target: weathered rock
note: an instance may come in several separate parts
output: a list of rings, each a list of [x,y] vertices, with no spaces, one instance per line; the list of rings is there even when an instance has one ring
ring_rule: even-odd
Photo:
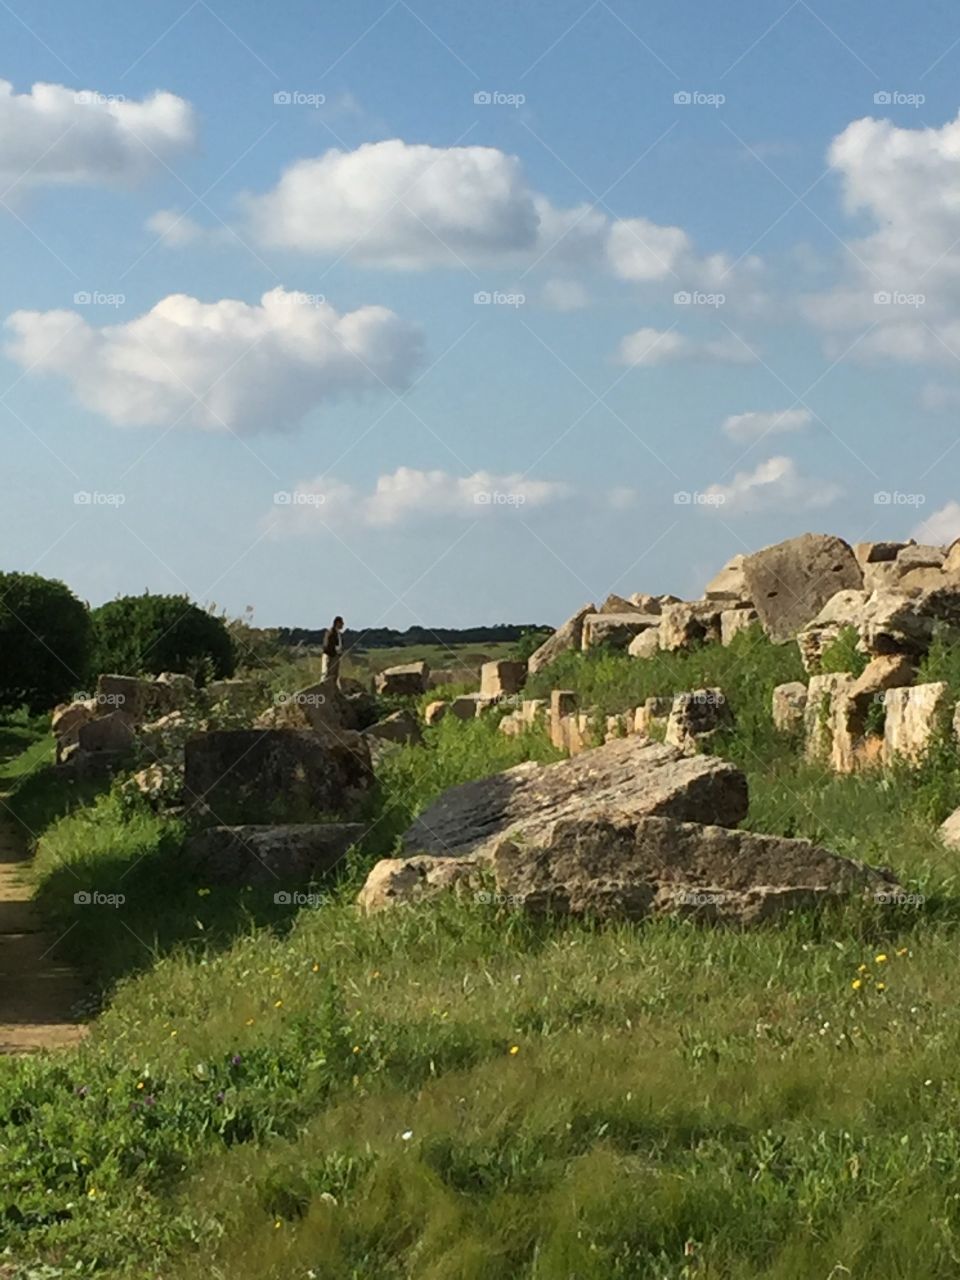
[[[428,665],[424,660],[389,668],[378,674],[375,681],[376,691],[386,696],[418,696],[427,690],[430,673]]]
[[[373,783],[368,744],[361,734],[346,730],[333,732],[289,729],[238,729],[199,734],[188,739],[185,748],[184,794],[187,804],[221,824],[296,820],[309,821],[322,815],[345,812]]]
[[[897,586],[898,590],[908,592],[926,591],[950,584],[951,580],[939,567],[926,566],[913,568],[902,572]]]
[[[945,558],[945,550],[941,547],[912,543],[904,546],[897,554],[896,563],[904,571],[920,568],[931,568],[942,569]]]
[[[660,613],[662,608],[662,602],[661,597],[642,593],[633,593],[628,599],[630,604],[638,608],[640,612],[649,615],[656,615]]]
[[[634,613],[642,613],[643,609],[630,599],[611,592],[596,612],[600,614],[609,614],[620,615]]]
[[[141,723],[148,716],[152,689],[152,682],[137,677],[114,674],[101,674],[97,680],[95,712],[97,716],[107,716],[116,711],[122,712],[135,724]]]
[[[702,643],[719,643],[721,636],[720,620],[721,606],[715,602],[682,602],[663,605],[659,629],[659,645],[662,650],[675,651],[690,648]]]
[[[744,558],[742,569],[747,591],[768,636],[776,643],[783,643],[793,638],[840,589],[862,589],[863,575],[849,544],[834,536],[808,533],[766,548]]]
[[[868,563],[864,568],[864,576],[863,587],[866,592],[871,593],[880,590],[901,590],[903,571],[894,560]]]
[[[414,715],[406,710],[399,710],[381,721],[363,730],[362,736],[389,742],[418,745],[422,743],[422,733]]]
[[[898,886],[893,874],[838,855],[809,842],[678,821],[662,816],[600,818],[583,816],[553,821],[532,838],[511,833],[497,843],[492,858],[498,893],[535,914],[585,915],[598,919],[638,920],[656,914],[683,914],[711,920],[751,924],[832,901],[886,894]]]
[[[646,737],[654,736],[652,730],[662,730],[665,736],[666,725],[673,705],[672,696],[654,696],[646,699],[644,704],[635,708],[633,732],[638,735]]]
[[[628,736],[553,765],[522,764],[492,777],[451,788],[425,810],[404,835],[405,851],[452,856],[481,852],[490,840],[509,829],[532,836],[552,820],[570,814],[596,818],[614,813],[635,817],[652,814],[732,825],[744,818],[747,806],[746,778],[733,764],[706,756],[685,756],[675,748]]]
[[[847,589],[836,592],[797,635],[797,642],[804,668],[808,672],[818,673],[824,651],[832,645],[846,628],[853,628],[859,632],[866,614],[868,596],[866,591]]]
[[[833,744],[834,708],[837,700],[846,696],[855,679],[849,672],[812,675],[809,683],[804,711],[804,728],[805,754],[808,759],[825,761],[830,758]]]
[[[443,857],[420,856],[411,858],[381,860],[372,869],[358,897],[358,904],[362,910],[369,913],[391,906],[404,904],[411,905],[451,890],[477,892],[480,882],[480,869],[475,859]]]
[[[637,611],[625,614],[595,614],[587,615],[584,620],[582,636],[582,648],[586,650],[602,647],[618,650],[627,649],[632,640],[638,635],[649,629],[658,627],[661,620],[660,615],[644,615]]]
[[[195,698],[197,691],[194,681],[189,675],[173,672],[163,672],[151,683],[147,697],[147,714],[153,719],[174,711],[186,709]]]
[[[424,710],[424,721],[427,726],[433,726],[439,723],[443,719],[447,712],[447,703],[441,700],[437,700],[428,704]]]
[[[458,696],[447,703],[449,714],[461,720],[467,720],[474,719],[479,715],[482,705],[479,695],[472,694]]]
[[[772,717],[774,725],[780,732],[793,733],[803,726],[805,709],[807,700],[807,686],[797,680],[776,686],[773,691],[772,700]]]
[[[524,699],[521,704],[520,713],[525,724],[531,726],[542,723],[549,714],[550,704],[546,699]]]
[[[856,679],[850,690],[850,696],[856,700],[869,700],[879,693],[893,688],[911,685],[916,675],[915,665],[909,656],[901,654],[875,656]]]
[[[946,730],[952,708],[949,697],[949,688],[945,682],[934,682],[910,687],[889,689],[884,695],[885,716],[883,758],[886,765],[897,761],[916,762],[921,759],[937,733]]]
[[[507,736],[519,736],[524,732],[527,727],[520,711],[515,711],[508,714],[501,719],[498,725],[498,731]]]
[[[631,641],[627,650],[629,656],[637,658],[651,658],[660,651],[660,629],[658,625],[647,629],[636,635]]]
[[[213,826],[188,838],[184,846],[184,856],[198,873],[211,884],[244,885],[263,884],[276,886],[275,901],[281,904],[293,901],[287,886],[306,883],[335,868],[366,833],[366,826],[356,823]]]
[[[99,754],[119,754],[131,750],[135,742],[134,721],[126,711],[115,710],[105,715],[102,715],[79,727],[76,740],[80,751],[86,755]]]
[[[721,730],[730,726],[733,722],[732,713],[723,691],[718,688],[703,688],[679,693],[674,696],[666,727],[665,742],[686,752],[695,751],[703,746]]]
[[[740,554],[733,557],[708,584],[704,592],[704,599],[726,602],[724,607],[728,608],[735,604],[748,606],[752,605],[743,570],[745,556]]]
[[[960,575],[960,539],[956,539],[948,548],[946,552],[943,567],[944,572],[949,575]]]
[[[275,695],[273,705],[260,713],[255,720],[256,728],[332,730],[357,728],[354,700],[346,696],[333,681],[326,680],[293,692],[282,691]],[[369,695],[358,695],[364,699]]]
[[[483,664],[481,668],[480,696],[496,699],[517,694],[522,688],[527,676],[527,663],[523,661],[499,660]]]
[[[94,719],[93,700],[81,700],[68,704],[62,704],[54,710],[51,720],[51,729],[56,741],[56,763],[64,762],[72,749],[78,745],[79,730]]]
[[[756,610],[751,607],[746,608],[726,609],[720,613],[721,641],[722,646],[729,646],[738,634],[749,629],[759,619]]]
[[[632,730],[633,717],[630,713],[625,712],[608,715],[605,720],[604,737],[604,742],[626,737]]]
[[[894,561],[902,549],[909,544],[901,542],[880,541],[882,542],[862,542],[854,544],[852,549],[855,557],[861,568],[865,570],[868,564],[886,563]]]
[[[940,826],[939,833],[942,843],[948,848],[954,850],[960,850],[960,809],[956,809]]]
[[[581,650],[584,619],[590,614],[596,613],[596,607],[592,603],[582,607],[547,639],[531,656],[528,662],[528,673],[534,675],[565,652]]]

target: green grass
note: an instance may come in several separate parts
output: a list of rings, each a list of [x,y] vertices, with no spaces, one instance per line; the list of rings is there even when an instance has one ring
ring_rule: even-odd
[[[891,865],[923,904],[898,910],[854,903],[820,916],[800,912],[775,926],[740,932],[665,919],[639,928],[537,920],[469,897],[361,919],[352,900],[368,860],[389,853],[410,817],[450,784],[554,753],[541,735],[507,739],[491,722],[444,723],[428,733],[426,749],[403,748],[388,756],[375,806],[376,833],[318,907],[274,920],[197,888],[176,859],[177,826],[106,796],[52,823],[40,843],[37,870],[51,910],[71,911],[67,866],[97,884],[121,873],[132,901],[89,928],[82,950],[103,953],[110,998],[84,1047],[59,1057],[0,1062],[0,1220],[15,1279],[72,1275],[227,1280],[500,1280],[637,1278],[922,1280],[960,1275],[960,1099],[954,1082],[960,1035],[955,995],[960,908],[955,861],[936,841],[935,825],[960,798],[956,750],[943,742],[920,771],[840,778],[798,761],[794,745],[769,731],[769,689],[794,675],[795,654],[752,638],[728,649],[643,662],[611,657],[568,660],[562,681],[612,712],[654,694],[718,683],[731,699],[739,727],[720,747],[750,772],[750,828],[811,837],[840,852]],[[127,909],[158,936],[155,948],[118,942]]]

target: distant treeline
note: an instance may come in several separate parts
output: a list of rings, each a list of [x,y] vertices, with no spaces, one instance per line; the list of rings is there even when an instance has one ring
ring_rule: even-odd
[[[413,626],[404,631],[384,627],[356,630],[344,629],[343,640],[345,649],[369,649],[438,644],[453,645],[510,643],[519,641],[526,632],[552,631],[549,626],[533,624],[499,624],[491,626],[480,626],[469,628],[432,628]],[[281,628],[275,632],[278,642],[284,645],[321,645],[325,629]]]

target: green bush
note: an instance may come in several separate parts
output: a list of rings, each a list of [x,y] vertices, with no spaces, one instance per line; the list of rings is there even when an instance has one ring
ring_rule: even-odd
[[[0,709],[14,709],[25,705],[32,713],[45,712],[83,687],[87,679],[91,654],[91,626],[89,611],[62,582],[35,575],[12,572],[0,574]]]
[[[96,673],[153,674],[168,671],[188,673],[201,683],[233,675],[236,664],[235,646],[224,621],[193,603],[185,596],[144,595],[120,597],[94,610],[92,614],[95,641],[94,666]]]

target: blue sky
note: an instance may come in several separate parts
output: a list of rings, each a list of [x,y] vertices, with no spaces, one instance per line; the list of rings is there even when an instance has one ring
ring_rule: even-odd
[[[960,398],[960,16],[951,5],[740,3],[411,4],[185,3],[64,5],[0,3],[0,422],[6,483],[0,513],[1,566],[59,576],[94,605],[128,590],[183,591],[236,612],[251,604],[260,624],[321,625],[336,611],[358,626],[557,620],[611,590],[696,594],[728,556],[813,528],[859,538],[959,536],[957,421]]]

